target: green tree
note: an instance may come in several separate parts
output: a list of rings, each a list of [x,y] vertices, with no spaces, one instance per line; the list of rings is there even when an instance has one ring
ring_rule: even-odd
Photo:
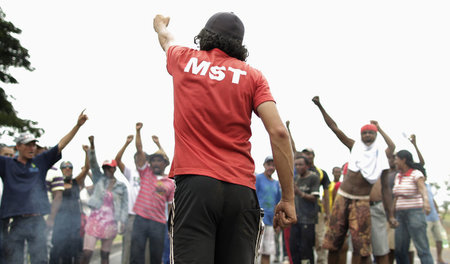
[[[9,67],[23,68],[29,71],[33,71],[35,69],[30,64],[28,50],[24,48],[14,34],[20,34],[21,30],[13,25],[15,24],[5,20],[5,15],[0,7],[0,78],[1,84],[11,83],[12,84],[17,84],[18,82],[9,72]],[[44,133],[44,129],[35,127],[37,122],[21,118],[17,116],[17,112],[14,108],[9,98],[13,99],[13,97],[7,95],[2,87],[0,85],[0,127],[1,129],[0,136],[7,133],[11,136],[18,132],[29,132],[38,137]]]

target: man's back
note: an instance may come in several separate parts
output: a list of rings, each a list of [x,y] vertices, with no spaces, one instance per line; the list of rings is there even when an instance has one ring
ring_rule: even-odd
[[[214,49],[210,51],[200,51],[172,45],[167,52],[167,69],[174,79],[174,102],[175,154],[170,176],[182,174],[198,174],[212,177],[221,180],[254,188],[254,164],[250,155],[251,145],[249,141],[251,134],[250,128],[252,111],[256,109],[258,105],[266,101],[273,101],[267,82],[260,72],[254,69],[244,62],[230,57],[219,49]]]

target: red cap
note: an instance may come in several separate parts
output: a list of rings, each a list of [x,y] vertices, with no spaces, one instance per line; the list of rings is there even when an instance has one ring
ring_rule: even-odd
[[[369,130],[377,132],[378,130],[376,126],[372,124],[366,124],[368,125],[364,125],[361,129],[361,133],[365,131]]]
[[[117,162],[114,160],[105,160],[102,165],[102,167],[105,166],[109,166],[115,168],[117,166]]]

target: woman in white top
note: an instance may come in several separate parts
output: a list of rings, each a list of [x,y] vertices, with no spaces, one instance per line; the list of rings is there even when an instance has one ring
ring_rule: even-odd
[[[393,191],[395,198],[395,210],[396,218],[399,224],[395,231],[395,252],[396,262],[400,264],[405,263],[409,264],[409,253],[408,255],[410,240],[412,239],[422,264],[427,263],[433,264],[433,259],[430,250],[427,234],[427,227],[425,215],[430,213],[430,209],[426,187],[424,183],[425,179],[424,175],[425,171],[422,165],[413,162],[412,154],[406,150],[401,150],[396,155],[395,162],[398,172],[396,176]]]

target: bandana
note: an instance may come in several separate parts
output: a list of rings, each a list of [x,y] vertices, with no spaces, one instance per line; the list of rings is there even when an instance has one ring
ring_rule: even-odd
[[[376,126],[372,124],[366,124],[368,125],[364,125],[361,129],[361,133],[368,130],[377,132],[378,130]]]

